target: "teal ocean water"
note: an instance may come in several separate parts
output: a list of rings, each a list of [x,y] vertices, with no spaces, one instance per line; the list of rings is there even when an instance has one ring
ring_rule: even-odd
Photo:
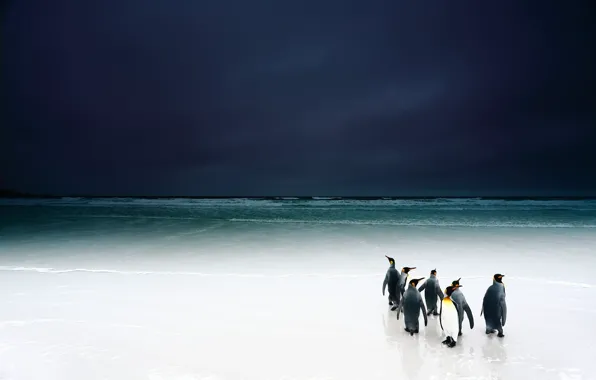
[[[207,225],[221,223],[270,224],[343,225],[459,227],[473,228],[494,227],[543,228],[596,228],[596,200],[494,200],[472,199],[369,200],[316,199],[312,200],[289,199],[164,199],[106,198],[63,198],[59,199],[9,199],[0,201],[2,219],[0,227],[7,234],[23,231],[33,231],[37,228],[65,228],[70,224],[103,227],[114,223],[119,224],[118,219],[134,219],[137,224],[140,219],[147,223],[168,225],[168,219],[181,225]]]
[[[175,265],[176,259],[199,260],[218,254],[235,257],[253,263],[260,257],[263,270],[278,267],[273,258],[276,253],[285,254],[288,262],[296,261],[294,269],[307,257],[345,255],[352,257],[363,256],[362,269],[369,270],[368,262],[363,258],[375,254],[408,254],[423,250],[425,254],[416,260],[438,260],[443,252],[456,252],[460,261],[471,255],[476,259],[486,253],[486,260],[499,260],[495,253],[509,254],[516,250],[531,258],[541,253],[552,259],[557,257],[546,255],[555,247],[568,257],[584,254],[596,233],[596,200],[520,200],[450,199],[384,199],[366,200],[317,198],[313,199],[183,199],[95,198],[61,198],[57,199],[7,199],[0,201],[0,242],[5,264],[50,265],[63,255],[59,253],[78,248],[78,255],[71,255],[71,264],[84,257],[120,256],[119,262],[142,268],[150,264],[153,251],[171,255],[170,265]],[[321,266],[317,268],[341,272],[343,266],[338,263],[331,268]]]

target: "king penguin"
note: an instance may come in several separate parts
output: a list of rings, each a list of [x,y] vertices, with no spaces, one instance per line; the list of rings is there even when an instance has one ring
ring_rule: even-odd
[[[439,284],[439,282],[436,276],[437,272],[434,268],[430,273],[430,277],[425,281],[419,289],[420,292],[425,291],[425,299],[427,310],[428,310],[427,315],[439,315],[437,309],[437,297],[441,300],[445,297],[444,296]]]
[[[454,286],[448,286],[445,292],[445,296],[441,302],[440,315],[440,325],[446,336],[446,338],[442,343],[447,345],[449,347],[454,347],[457,342],[459,327],[459,315],[457,303],[452,300],[451,297],[455,288]]]
[[[389,261],[390,266],[387,271],[383,284],[382,291],[383,297],[385,294],[385,290],[387,286],[389,294],[388,298],[389,300],[389,305],[392,306],[391,310],[395,310],[398,306],[400,301],[400,291],[399,287],[400,281],[400,274],[395,267],[395,262],[393,258],[386,255],[385,256]]]
[[[462,336],[462,328],[464,316],[464,311],[467,316],[469,323],[470,329],[474,329],[474,318],[472,312],[462,291],[461,290],[462,285],[460,283],[461,278],[457,279],[459,280],[452,281],[452,285],[454,288],[451,298],[458,306],[459,328],[458,336]]]
[[[497,329],[499,337],[504,337],[503,330],[503,326],[505,326],[507,314],[506,295],[504,285],[502,282],[503,275],[498,273],[493,276],[493,283],[487,290],[483,299],[481,315],[483,315],[486,323],[486,334],[494,333]]]
[[[419,332],[419,321],[420,311],[422,310],[425,326],[427,326],[428,321],[425,306],[419,291],[416,288],[418,282],[424,278],[410,280],[408,288],[405,292],[401,301],[397,314],[397,318],[399,321],[400,311],[403,311],[404,317],[405,331],[409,332],[412,335]]]
[[[401,271],[400,282],[400,289],[402,296],[406,290],[406,287],[409,282],[410,278],[409,273],[412,270],[417,268],[415,267],[403,267]]]

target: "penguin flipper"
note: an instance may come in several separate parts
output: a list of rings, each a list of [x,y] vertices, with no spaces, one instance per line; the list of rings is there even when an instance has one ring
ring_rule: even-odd
[[[403,307],[403,303],[401,299],[398,304],[397,311],[397,320],[401,319],[400,318],[401,311]]]
[[[384,297],[385,293],[385,290],[388,284],[388,273],[387,273],[383,282],[382,290],[382,294]]]
[[[482,305],[481,313],[480,316],[482,316],[484,311],[484,306],[487,298],[488,292],[488,290],[487,290],[483,298]]]
[[[426,287],[427,282],[425,281],[420,287],[419,289],[418,287],[419,292],[422,293],[422,292]]]
[[[425,326],[427,326],[428,322],[427,314],[426,312],[426,308],[423,301],[421,297],[419,297],[419,304],[422,311],[422,316],[423,314]]]
[[[458,317],[458,325],[459,333],[461,336],[463,321],[464,316],[463,315],[463,311],[457,306],[456,306]]]
[[[501,312],[501,316],[502,326],[505,326],[507,315],[507,307],[506,302],[504,297],[502,297],[500,301]]]
[[[438,279],[436,283],[437,293],[439,297],[441,301],[442,299],[443,301],[444,295],[444,294],[439,284]]]
[[[470,329],[473,329],[474,325],[474,318],[471,310],[467,302],[465,302],[463,308],[466,314],[470,325]]]

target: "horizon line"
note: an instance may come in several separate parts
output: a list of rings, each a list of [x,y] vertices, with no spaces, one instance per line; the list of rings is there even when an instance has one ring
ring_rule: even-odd
[[[179,199],[183,198],[190,199],[260,199],[283,200],[292,200],[292,198],[300,200],[318,200],[315,198],[326,198],[321,200],[360,199],[362,200],[377,199],[397,200],[402,199],[488,199],[518,199],[522,200],[541,199],[596,199],[596,195],[499,195],[495,194],[489,195],[383,195],[275,195],[109,195],[75,194],[46,194],[28,193],[17,191],[0,189],[0,198],[11,198],[15,199],[32,198],[44,199],[67,198],[129,198],[152,199]]]

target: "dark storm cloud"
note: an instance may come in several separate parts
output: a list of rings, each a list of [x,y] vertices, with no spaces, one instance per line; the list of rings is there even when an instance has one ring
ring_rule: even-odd
[[[119,1],[90,2],[61,0],[51,3],[33,0],[11,4],[4,27],[4,119],[0,151],[3,186],[26,190],[69,193],[170,194],[396,194],[596,191],[595,126],[594,30],[591,9],[578,2],[503,3],[449,2],[422,3],[394,1],[361,2],[351,1],[304,2],[240,1],[201,2]]]

